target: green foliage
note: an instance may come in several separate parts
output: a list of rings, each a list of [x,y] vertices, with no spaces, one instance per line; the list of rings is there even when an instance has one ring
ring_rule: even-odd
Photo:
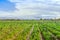
[[[59,21],[55,20],[7,20],[3,21],[5,20],[2,21],[1,19],[0,24],[0,40],[27,40],[28,37],[29,39],[30,40],[42,40],[40,39],[49,40],[56,40],[56,39],[60,40],[60,21],[58,20]],[[34,26],[32,33],[31,31],[32,27]],[[30,31],[31,33],[30,35]]]

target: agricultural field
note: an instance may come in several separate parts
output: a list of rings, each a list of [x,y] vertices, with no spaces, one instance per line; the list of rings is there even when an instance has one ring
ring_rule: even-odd
[[[11,20],[9,21],[10,20],[5,21],[7,20],[3,21],[5,20],[2,21],[1,19],[0,24],[0,40],[60,40],[60,20]]]

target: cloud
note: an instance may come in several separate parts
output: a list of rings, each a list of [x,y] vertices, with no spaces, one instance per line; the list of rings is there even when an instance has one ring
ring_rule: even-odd
[[[48,15],[55,15],[57,17],[56,15],[60,15],[60,0],[8,0],[11,2],[15,3],[15,8],[18,10],[13,11],[15,12],[10,13],[6,16],[10,15],[9,16],[19,17],[20,16],[28,16],[26,15],[31,16],[31,14],[34,19],[33,15],[34,16],[35,16]],[[3,15],[3,14],[2,13],[2,15]],[[4,13],[4,15],[5,15],[5,14]]]

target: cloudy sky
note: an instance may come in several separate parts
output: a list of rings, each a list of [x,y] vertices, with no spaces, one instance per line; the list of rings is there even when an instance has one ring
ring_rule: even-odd
[[[28,19],[38,19],[42,17],[43,18],[56,18],[54,17],[59,18],[60,18],[60,0],[0,0],[0,18],[15,18]]]

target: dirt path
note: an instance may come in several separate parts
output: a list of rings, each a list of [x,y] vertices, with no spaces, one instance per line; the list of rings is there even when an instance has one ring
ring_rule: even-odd
[[[53,39],[58,40],[58,39],[49,29],[49,31],[51,34]]]
[[[22,31],[15,33],[15,34],[12,38],[6,39],[9,40],[15,40],[18,35],[24,31],[23,29]]]
[[[44,38],[41,31],[40,32],[40,28],[39,30],[38,28],[40,36],[41,39],[39,40],[44,40]]]
[[[32,27],[29,34],[27,35],[27,39],[25,40],[30,40],[30,35],[32,34],[34,27],[33,25]]]
[[[50,29],[47,28],[45,29],[48,29],[49,32],[51,33],[52,37],[53,40],[58,40],[57,36],[54,35]]]

